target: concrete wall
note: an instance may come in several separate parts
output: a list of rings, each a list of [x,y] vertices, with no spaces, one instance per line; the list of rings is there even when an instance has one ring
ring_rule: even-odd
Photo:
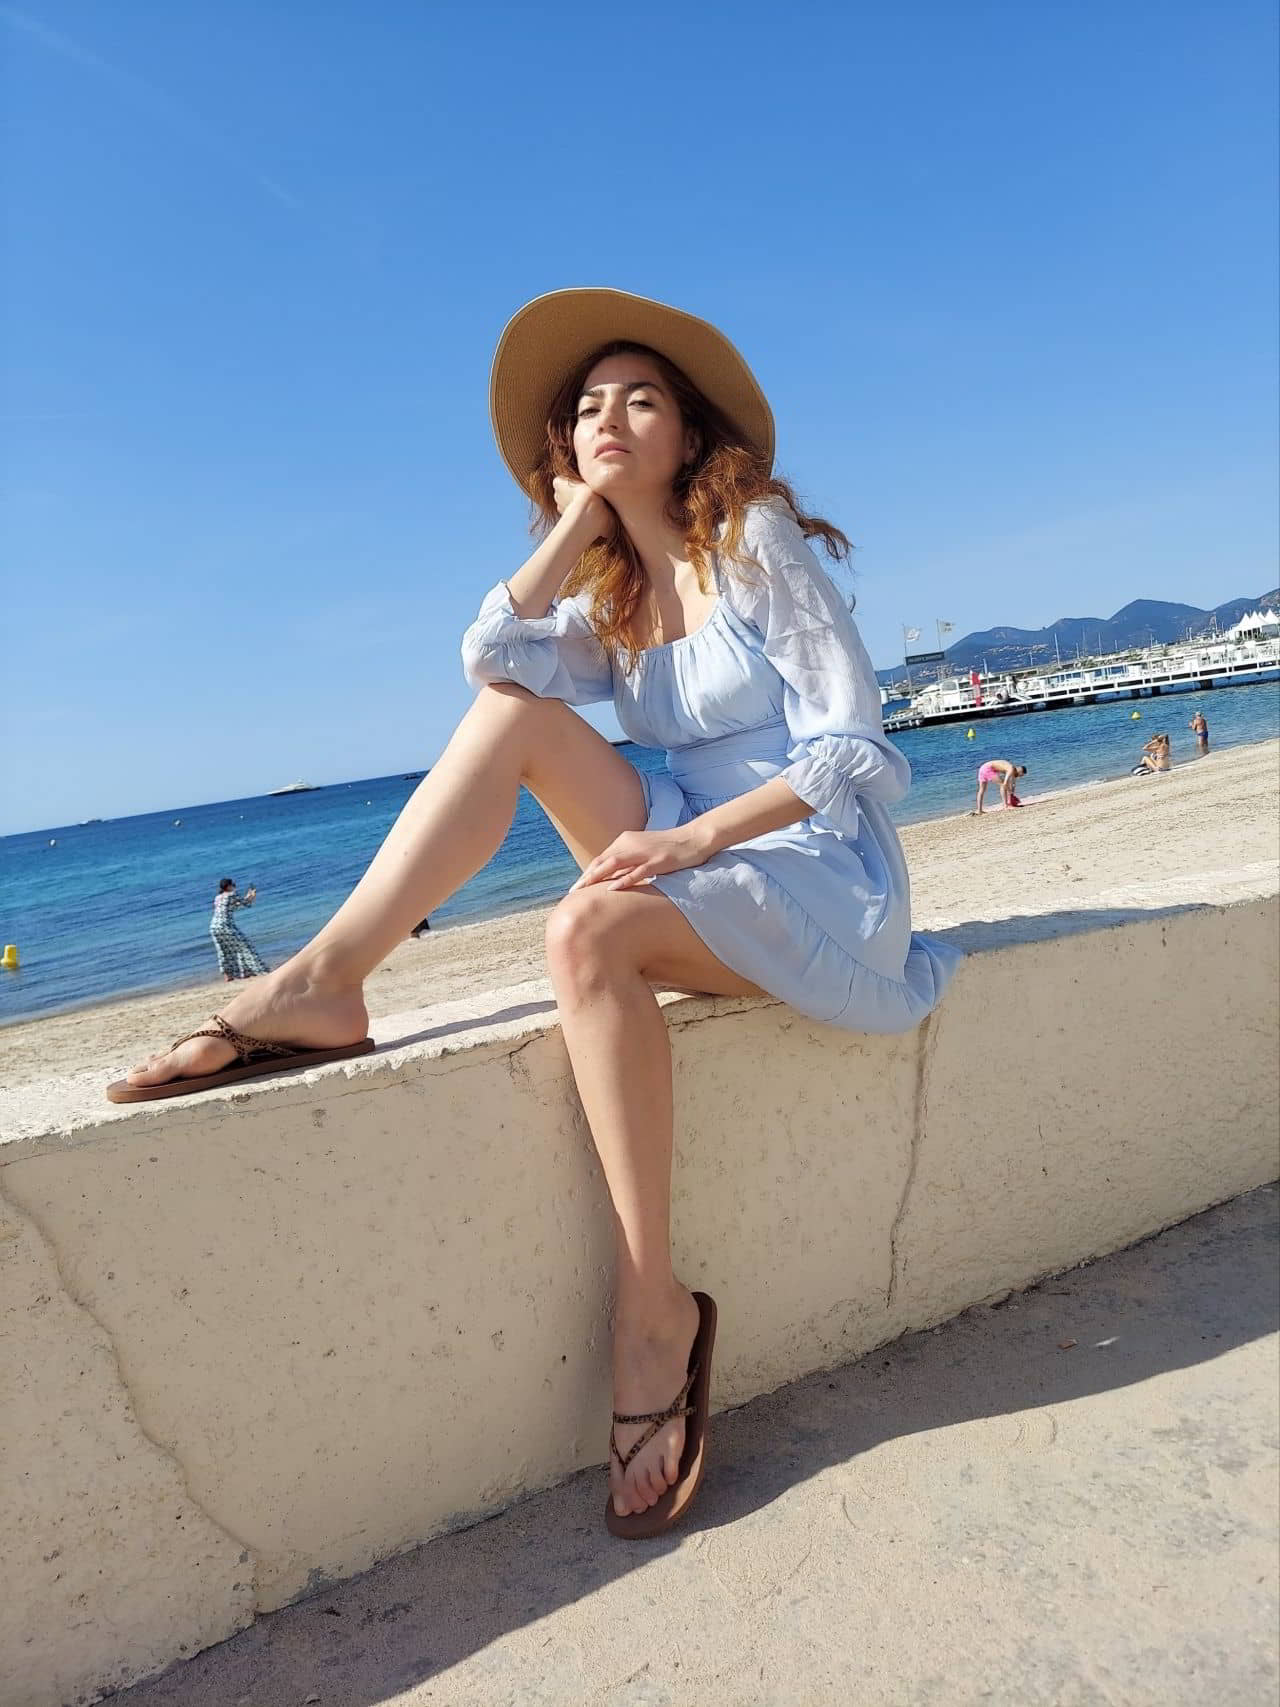
[[[12,1095],[0,1155],[2,1637],[5,1707],[84,1702],[228,1635],[255,1616],[606,1457],[611,1247],[607,1201],[545,985],[381,1021],[376,1057],[190,1101],[111,1109],[96,1080]],[[1060,1268],[1113,1249],[1277,1175],[1277,899],[1235,905],[1012,922],[1001,940],[981,926],[942,1010],[911,1037],[859,1038],[811,1023],[775,1003],[670,998],[678,1144],[673,1218],[679,1273],[721,1304],[714,1401],[727,1407]]]

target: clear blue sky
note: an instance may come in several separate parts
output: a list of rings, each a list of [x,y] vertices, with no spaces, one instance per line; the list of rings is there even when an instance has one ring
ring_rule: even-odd
[[[501,325],[530,296],[570,284],[608,284],[671,301],[721,324],[752,362],[778,415],[780,467],[859,543],[860,622],[878,665],[901,656],[901,624],[1024,625],[1111,612],[1137,595],[1211,605],[1276,583],[1276,24],[1272,0],[915,0],[776,5],[510,6],[343,0],[27,0],[0,6],[5,89],[3,491],[5,772],[0,829],[12,830],[420,767],[434,759],[467,701],[456,645],[483,592],[526,555],[525,506],[492,447],[486,405],[488,363]]]

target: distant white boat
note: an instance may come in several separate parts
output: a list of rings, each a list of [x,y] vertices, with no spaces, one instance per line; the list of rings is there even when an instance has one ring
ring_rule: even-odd
[[[312,785],[304,781],[299,780],[267,792],[272,796],[278,796],[315,791],[318,785]]]

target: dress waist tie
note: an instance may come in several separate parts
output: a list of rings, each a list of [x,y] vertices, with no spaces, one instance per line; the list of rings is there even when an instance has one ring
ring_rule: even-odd
[[[784,717],[780,716],[759,725],[666,752],[668,774],[688,793],[725,799],[733,798],[773,778],[788,767],[788,750],[792,742]]]

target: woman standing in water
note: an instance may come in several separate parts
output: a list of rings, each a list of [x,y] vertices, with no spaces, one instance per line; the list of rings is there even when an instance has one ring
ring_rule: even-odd
[[[312,942],[277,971],[233,999],[212,1026],[135,1069],[109,1093],[117,1100],[181,1094],[232,1078],[369,1050],[362,982],[408,931],[491,859],[505,838],[522,784],[538,799],[583,872],[549,919],[546,944],[565,1042],[613,1202],[617,1242],[614,1404],[607,1525],[620,1536],[657,1535],[685,1513],[702,1477],[716,1306],[673,1275],[669,1237],[673,1107],[669,1038],[654,986],[731,995],[772,994],[817,1020],[856,1032],[905,1032],[938,1002],[957,956],[911,931],[907,869],[888,810],[909,787],[908,763],[884,736],[877,683],[847,606],[809,548],[811,537],[842,557],[849,543],[833,524],[807,513],[773,469],[774,426],[769,406],[741,356],[713,326],[667,306],[612,290],[561,291],[529,303],[506,327],[494,361],[490,399],[497,444],[512,475],[534,497],[542,541],[523,565],[486,595],[462,648],[476,699],[348,900]],[[630,739],[667,750],[666,772],[644,776],[568,706],[609,700]]]
[[[242,898],[238,893],[233,879],[223,878],[214,899],[210,929],[221,974],[226,982],[265,974],[268,969],[255,948],[235,925],[232,915],[235,910],[252,906],[256,897],[256,887],[251,885]]]

